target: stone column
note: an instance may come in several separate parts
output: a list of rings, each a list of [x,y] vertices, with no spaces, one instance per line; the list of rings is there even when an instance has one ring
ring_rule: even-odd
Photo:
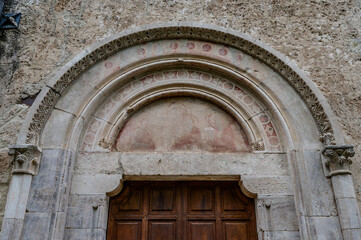
[[[21,239],[21,235],[24,222],[26,208],[33,175],[38,174],[40,160],[41,150],[40,148],[34,145],[17,145],[9,147],[9,154],[14,156],[12,175],[13,174],[7,198],[5,214],[2,227],[1,239],[10,239],[14,240]]]
[[[329,172],[327,177],[331,178],[339,216],[343,236],[345,240],[361,240],[361,226],[360,213],[358,207],[350,169],[349,166],[352,162],[350,159],[355,153],[352,146],[348,145],[343,145],[339,146],[335,145],[329,145],[331,146],[326,146],[322,153],[325,157],[325,164]]]

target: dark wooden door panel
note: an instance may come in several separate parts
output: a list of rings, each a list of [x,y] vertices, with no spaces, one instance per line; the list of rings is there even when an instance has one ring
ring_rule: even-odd
[[[223,238],[226,240],[246,240],[250,239],[249,236],[250,229],[248,228],[250,227],[248,222],[224,222],[223,224],[224,228],[223,229],[225,237]]]
[[[242,194],[236,182],[213,182],[126,182],[122,192],[117,196],[110,199],[109,215],[107,239],[112,240],[223,240],[257,240],[254,204],[254,200],[248,198]]]
[[[151,188],[150,205],[150,210],[152,213],[156,213],[160,211],[163,212],[167,211],[168,212],[175,212],[176,210],[176,191],[175,187],[167,187],[165,188],[160,187],[156,188]]]
[[[114,203],[113,205],[116,205],[116,212],[122,214],[129,214],[126,212],[131,211],[133,215],[135,212],[142,213],[143,211],[143,201],[144,189],[142,188],[136,188],[126,187],[122,195],[122,198],[118,199]]]
[[[150,221],[149,224],[149,240],[175,240],[177,239],[176,228],[176,221]]]
[[[216,240],[216,222],[214,221],[200,221],[194,222],[192,221],[188,223],[188,231],[189,240]]]
[[[116,235],[115,233],[116,238],[114,239],[131,240],[141,240],[141,222],[127,222],[123,221],[121,222],[117,222],[115,229],[116,229]]]
[[[214,189],[212,188],[189,188],[188,194],[189,212],[192,213],[203,212],[201,213],[210,212],[214,212]]]
[[[223,189],[221,190],[222,206],[223,211],[228,212],[228,213],[232,211],[246,211],[247,209],[247,203],[241,200],[244,200],[239,196],[238,196],[235,189],[227,188],[229,189]]]

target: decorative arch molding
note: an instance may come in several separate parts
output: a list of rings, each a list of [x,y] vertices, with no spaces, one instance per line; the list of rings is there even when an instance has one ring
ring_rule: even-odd
[[[19,141],[26,144],[35,144],[39,141],[39,137],[44,127],[46,122],[60,97],[77,78],[88,69],[100,61],[123,49],[139,44],[158,40],[175,39],[190,39],[207,41],[225,45],[238,49],[258,59],[266,64],[282,76],[298,93],[307,105],[315,120],[321,134],[319,139],[327,145],[335,143],[335,136],[339,138],[338,142],[343,143],[342,136],[333,134],[336,127],[334,122],[332,125],[329,117],[332,113],[325,99],[320,99],[322,96],[306,77],[288,59],[261,43],[243,34],[242,35],[231,30],[210,26],[188,23],[172,23],[148,26],[132,31],[126,31],[102,42],[86,50],[77,56],[75,60],[61,70],[58,74],[54,76],[49,85],[50,88],[41,94],[36,101],[33,113],[28,116],[27,122],[21,132]]]
[[[257,193],[258,208],[262,218],[266,220],[273,203],[276,211],[290,213],[291,225],[285,239],[342,239],[359,239],[346,237],[349,231],[356,235],[361,229],[350,229],[349,222],[359,217],[356,199],[348,166],[353,155],[352,146],[328,146],[323,150],[323,145],[343,144],[343,138],[329,105],[317,88],[290,60],[256,40],[228,29],[189,23],[171,23],[151,26],[121,33],[87,49],[56,73],[37,98],[26,118],[19,135],[17,145],[10,147],[17,168],[12,178],[3,226],[3,239],[20,239],[23,231],[33,232],[30,222],[47,222],[43,238],[62,239],[66,226],[69,195],[90,195],[87,204],[93,200],[92,210],[106,209],[106,192],[114,190],[110,195],[122,190],[118,180],[127,176],[162,175],[168,178],[172,176],[229,175],[242,176],[241,188],[251,196]],[[136,110],[159,98],[179,95],[200,97],[219,106],[236,119],[247,133],[250,141],[255,145],[265,138],[263,126],[251,118],[261,113],[268,112],[276,130],[281,133],[281,151],[265,147],[266,151],[222,154],[165,154],[161,153],[143,154],[146,158],[133,156],[138,153],[113,152],[107,149],[121,127]],[[112,99],[130,84],[135,84],[151,74],[162,73],[172,69],[193,69],[224,77],[223,88],[191,78],[185,78],[159,82],[143,89],[111,106]],[[100,136],[95,143],[100,148],[85,153],[78,146],[94,118],[102,119],[106,124],[99,132]],[[253,112],[226,89],[228,84],[232,90],[237,87],[260,101],[261,111]],[[169,42],[196,42],[206,54],[193,54],[169,50]],[[238,65],[223,58],[225,48],[229,53],[242,52],[252,64],[259,66],[249,71],[245,65]],[[167,51],[160,49],[156,56],[140,57],[146,47],[152,47],[159,42],[167,43]],[[123,65],[118,63],[117,67],[105,69],[109,61],[124,53],[129,57]],[[52,199],[56,196],[51,212],[43,207],[45,199]],[[258,68],[265,75],[274,77],[267,81],[255,72]],[[110,106],[110,111],[102,116],[103,104]],[[217,46],[217,54],[210,54],[209,46]],[[39,215],[53,219],[38,221]],[[58,182],[45,181],[49,175]],[[74,167],[81,159],[84,165]],[[131,51],[139,54],[135,57],[130,56]],[[95,76],[98,70],[106,74]],[[163,164],[158,158],[163,154]],[[258,236],[264,236],[261,229]],[[261,221],[258,226],[265,226]]]
[[[245,131],[254,151],[282,151],[282,144],[279,135],[280,131],[277,126],[269,109],[273,109],[272,102],[269,98],[266,106],[265,99],[260,99],[239,84],[235,81],[230,81],[220,76],[192,69],[184,68],[179,70],[171,68],[156,71],[150,74],[138,76],[108,97],[94,113],[87,130],[86,129],[84,140],[89,135],[92,141],[83,143],[82,150],[89,150],[94,149],[94,145],[98,145],[104,148],[111,149],[120,130],[134,112],[158,99],[170,97],[185,96],[200,98],[213,103],[217,105],[234,117],[239,124],[245,129]],[[95,130],[93,126],[95,122],[100,122],[100,126]],[[112,82],[121,81],[122,77],[120,76]],[[93,98],[98,99],[102,93],[99,93]],[[237,76],[238,82],[245,77]],[[246,79],[241,82],[246,85]]]

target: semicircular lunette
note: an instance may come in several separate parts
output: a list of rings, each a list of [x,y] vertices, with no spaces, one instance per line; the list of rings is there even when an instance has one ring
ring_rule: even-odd
[[[274,123],[270,115],[255,96],[242,87],[227,79],[212,74],[207,72],[185,69],[170,69],[149,74],[135,79],[122,87],[106,100],[98,109],[85,132],[82,148],[83,151],[90,151],[99,150],[99,146],[107,148],[118,146],[114,149],[123,150],[113,139],[109,142],[104,141],[109,134],[104,132],[105,129],[110,129],[109,123],[115,124],[119,131],[124,125],[118,126],[117,121],[114,117],[119,115],[119,109],[124,109],[131,98],[157,86],[157,87],[174,82],[179,82],[197,84],[201,86],[208,86],[229,96],[241,106],[247,114],[245,121],[250,121],[256,125],[261,134],[262,139],[256,138],[256,142],[251,142],[247,140],[252,146],[253,150],[260,151],[264,150],[269,151],[281,151],[281,143]],[[135,123],[132,118],[126,127],[132,124],[139,124],[139,122]],[[151,145],[143,147],[149,150],[153,148]],[[245,151],[240,149],[235,148],[231,151]],[[146,136],[142,136],[142,140],[146,138]],[[128,132],[122,129],[121,132]],[[138,150],[142,149],[138,143],[139,145]],[[203,126],[206,128],[212,126]],[[192,141],[188,139],[183,141]],[[153,146],[155,150],[158,147]]]
[[[179,151],[204,152],[251,152],[251,146],[244,131],[233,117],[217,106],[208,102],[196,98],[188,97],[173,97],[158,100],[142,108],[130,117],[121,130],[118,136],[114,147],[117,151],[126,152],[175,152]]]

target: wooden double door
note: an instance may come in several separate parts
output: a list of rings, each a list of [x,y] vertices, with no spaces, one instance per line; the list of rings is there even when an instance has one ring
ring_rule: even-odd
[[[108,224],[107,239],[128,240],[249,240],[257,239],[254,200],[249,198],[242,194],[236,182],[220,182],[216,181],[208,182],[181,182],[125,182],[122,192],[117,196],[110,199],[109,218]]]

